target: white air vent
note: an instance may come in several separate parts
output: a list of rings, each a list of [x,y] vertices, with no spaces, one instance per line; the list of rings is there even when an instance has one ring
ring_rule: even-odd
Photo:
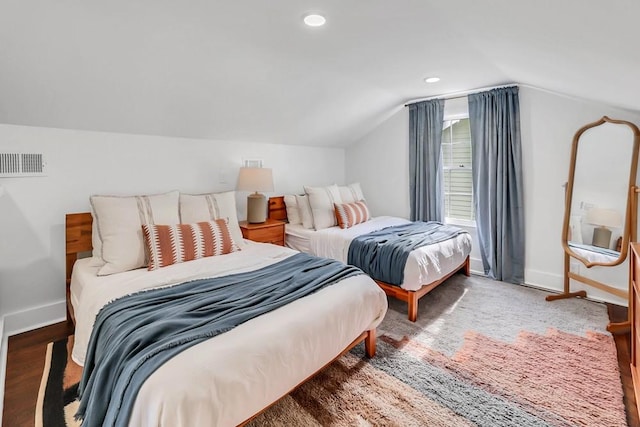
[[[22,177],[45,176],[44,169],[45,164],[44,163],[43,154],[39,153],[0,153],[0,177]]]

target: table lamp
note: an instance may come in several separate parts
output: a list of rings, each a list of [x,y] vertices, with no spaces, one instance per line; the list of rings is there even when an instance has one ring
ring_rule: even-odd
[[[594,228],[592,244],[594,246],[605,248],[609,248],[611,239],[612,232],[608,227],[621,227],[623,219],[621,213],[615,209],[593,208],[587,212],[586,218],[586,222],[598,226]]]
[[[268,168],[261,168],[241,167],[240,172],[238,177],[237,190],[254,192],[247,197],[247,221],[250,223],[262,223],[266,221],[267,215],[267,200],[265,196],[258,192],[270,192],[274,191],[272,169]]]

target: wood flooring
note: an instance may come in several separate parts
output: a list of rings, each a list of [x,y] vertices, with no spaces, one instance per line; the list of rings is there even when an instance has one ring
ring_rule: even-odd
[[[2,426],[11,427],[34,426],[35,405],[43,369],[46,346],[49,342],[61,339],[71,334],[72,330],[65,321],[63,322],[14,336],[9,338],[4,399],[4,406]],[[630,360],[630,339],[628,334],[615,336],[619,365],[624,392],[628,423],[630,427],[640,426],[640,420],[636,406],[629,364]],[[627,308],[618,306],[608,305],[610,320],[616,322],[627,320]]]
[[[2,426],[11,427],[34,426],[36,401],[43,370],[47,343],[62,339],[70,335],[73,331],[66,322],[63,322],[32,331],[9,337],[5,382],[3,415],[2,420]]]

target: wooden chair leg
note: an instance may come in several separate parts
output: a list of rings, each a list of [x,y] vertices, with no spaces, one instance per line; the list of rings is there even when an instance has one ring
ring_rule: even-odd
[[[466,276],[470,276],[470,258],[469,255],[466,259],[464,266],[464,273]]]
[[[418,309],[418,300],[416,292],[410,291],[408,294],[408,320],[414,323],[417,319]]]
[[[367,335],[365,339],[365,352],[367,356],[367,357],[371,358],[375,356],[376,350],[376,329],[371,329],[373,330],[369,330]]]

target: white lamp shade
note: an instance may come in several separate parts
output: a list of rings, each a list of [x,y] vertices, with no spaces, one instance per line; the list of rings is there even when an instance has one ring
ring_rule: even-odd
[[[621,227],[623,219],[622,214],[618,211],[613,209],[595,208],[591,208],[587,213],[586,222],[591,224],[606,227]]]
[[[261,192],[270,192],[274,191],[274,186],[273,182],[272,169],[268,168],[256,168],[242,167],[241,166],[236,189],[240,191]]]

